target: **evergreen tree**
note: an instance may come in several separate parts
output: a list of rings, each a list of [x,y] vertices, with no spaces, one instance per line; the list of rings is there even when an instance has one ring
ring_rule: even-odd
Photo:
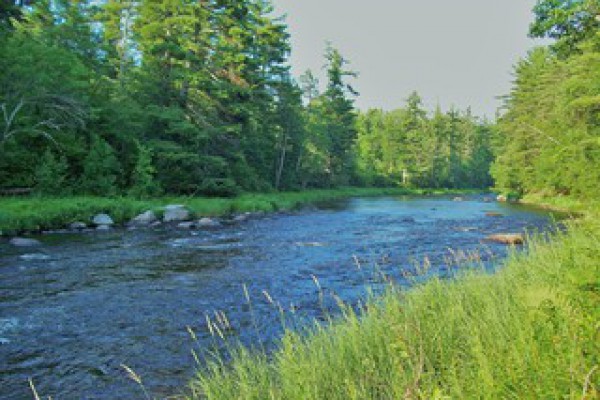
[[[111,146],[104,140],[96,135],[93,139],[88,153],[83,162],[83,173],[80,182],[80,190],[87,194],[102,196],[112,196],[117,194],[118,188],[116,184],[118,175],[121,169],[119,163]]]

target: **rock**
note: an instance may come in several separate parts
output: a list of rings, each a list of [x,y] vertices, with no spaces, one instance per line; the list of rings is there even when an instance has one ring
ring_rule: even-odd
[[[177,227],[183,229],[192,229],[196,226],[194,222],[182,222],[178,224]]]
[[[160,221],[157,221],[153,222],[151,225],[150,223],[150,227],[154,228],[157,227],[161,226],[162,224],[162,222]]]
[[[412,217],[402,217],[400,220],[400,222],[405,223],[414,223],[417,221]]]
[[[93,224],[99,226],[107,226],[114,225],[114,222],[112,218],[107,214],[99,214],[95,216],[94,216],[92,220]]]
[[[250,217],[251,214],[249,213],[245,213],[243,214],[239,214],[235,216],[234,215],[233,221],[236,222],[243,222],[247,221]]]
[[[10,240],[9,243],[14,246],[19,247],[34,247],[42,245],[42,243],[36,239],[26,238],[15,237]]]
[[[454,196],[453,201],[461,202],[464,201],[464,198],[459,196],[455,197]]]
[[[489,217],[503,217],[503,214],[502,214],[498,212],[486,212],[485,215]]]
[[[133,226],[145,226],[150,225],[155,222],[159,220],[158,219],[156,215],[153,211],[149,210],[145,212],[140,214],[131,220],[129,221],[128,225]]]
[[[40,261],[49,260],[50,256],[47,255],[42,253],[33,253],[29,254],[24,254],[18,257],[21,259],[27,261]]]
[[[181,205],[170,205],[165,207],[165,212],[163,218],[163,222],[180,222],[189,220],[191,217],[190,212]]]
[[[98,225],[96,228],[97,231],[109,231],[111,228],[111,226],[109,225]]]
[[[79,221],[77,221],[68,225],[68,228],[72,230],[83,230],[87,228],[87,224],[84,223]]]
[[[492,202],[493,200],[493,198],[489,197],[484,197],[483,200],[483,202],[488,203]]]
[[[212,218],[205,217],[201,219],[197,222],[197,226],[201,228],[212,228],[221,226],[220,222],[213,219]]]
[[[495,234],[487,236],[486,240],[492,241],[504,244],[513,245],[522,244],[526,241],[524,235],[520,234],[514,234]]]

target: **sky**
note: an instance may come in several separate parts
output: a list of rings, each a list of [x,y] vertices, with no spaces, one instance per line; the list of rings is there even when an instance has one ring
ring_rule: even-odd
[[[470,106],[474,114],[493,118],[501,102],[496,97],[509,93],[511,86],[513,65],[539,42],[527,37],[528,27],[533,18],[531,12],[536,0],[273,0],[276,15],[285,15],[291,35],[292,52],[291,57],[292,71],[296,77],[309,68],[319,76],[323,85],[325,78],[323,69],[325,42],[330,41],[350,62],[350,68],[360,73],[353,86],[361,93],[355,104],[361,109],[380,108],[388,110],[402,106],[410,93],[415,90],[422,96],[427,109],[432,110],[439,104],[444,111],[453,106],[463,109]]]

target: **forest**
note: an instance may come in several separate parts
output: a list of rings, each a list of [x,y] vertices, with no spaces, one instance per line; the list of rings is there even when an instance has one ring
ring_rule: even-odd
[[[349,61],[331,44],[325,45],[323,62],[327,80],[322,86],[311,70],[296,79],[289,73],[290,38],[285,21],[276,16],[269,1],[259,0],[188,1],[184,0],[144,1],[40,0],[0,3],[0,108],[0,189],[30,188],[39,195],[58,196],[81,194],[100,196],[126,195],[144,199],[162,194],[185,195],[233,196],[241,192],[262,192],[348,186],[396,186],[448,188],[488,187],[492,184],[488,170],[492,160],[490,123],[458,109],[428,115],[417,93],[410,94],[404,107],[387,113],[381,110],[358,111],[353,104],[358,93],[352,86],[358,73],[350,69]]]

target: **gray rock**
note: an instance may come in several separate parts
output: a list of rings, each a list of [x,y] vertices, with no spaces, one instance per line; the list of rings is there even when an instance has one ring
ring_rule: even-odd
[[[72,230],[83,230],[87,228],[87,224],[84,223],[79,221],[77,221],[70,224],[69,224],[68,228]]]
[[[197,222],[197,226],[203,228],[212,228],[221,226],[220,222],[213,219],[212,218],[205,217],[201,219]]]
[[[154,228],[157,227],[161,226],[162,224],[162,222],[160,221],[157,221],[153,222],[151,225],[150,223],[150,227]]]
[[[464,198],[460,196],[456,196],[458,197],[454,197],[453,200],[453,201],[460,202],[464,201]]]
[[[98,225],[96,228],[97,231],[109,231],[111,228],[111,226],[109,225]]]
[[[140,214],[134,218],[129,222],[129,225],[139,226],[143,226],[150,225],[158,220],[157,216],[156,215],[153,211],[150,210]]]
[[[165,208],[165,212],[163,218],[163,222],[178,222],[187,221],[191,219],[190,212],[182,206],[176,205],[171,205],[166,207]]]
[[[26,238],[15,237],[10,240],[9,243],[14,246],[19,247],[33,247],[42,245],[42,243],[36,239]]]
[[[191,229],[195,228],[195,223],[193,222],[182,222],[178,224],[177,227],[183,229]]]
[[[112,218],[107,214],[99,214],[95,216],[94,216],[92,220],[93,224],[96,225],[100,226],[105,225],[109,226],[114,224],[114,222]]]

